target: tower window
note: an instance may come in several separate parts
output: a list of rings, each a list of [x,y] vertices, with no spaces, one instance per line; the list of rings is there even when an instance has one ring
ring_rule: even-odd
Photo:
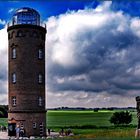
[[[39,97],[38,102],[39,100],[39,106],[42,106],[42,97]]]
[[[38,83],[42,84],[41,83],[43,82],[43,78],[42,74],[39,74],[38,77]]]
[[[13,96],[12,99],[12,105],[15,106],[16,106],[16,96]]]
[[[33,122],[33,128],[36,129],[37,127],[37,126],[36,122]]]
[[[16,74],[14,72],[12,75],[12,83],[16,83]]]
[[[13,48],[12,51],[12,58],[15,59],[16,57],[16,48]]]
[[[38,52],[38,57],[39,59],[43,59],[43,53],[42,49],[39,49]]]
[[[19,30],[17,33],[17,37],[23,37],[24,36],[23,31]]]
[[[35,30],[32,35],[34,36],[32,37],[38,38],[38,34]]]

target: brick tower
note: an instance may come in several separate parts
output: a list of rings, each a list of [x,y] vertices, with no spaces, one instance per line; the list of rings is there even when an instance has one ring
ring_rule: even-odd
[[[8,72],[9,80],[9,90],[8,88],[9,96],[9,101],[8,124],[8,131],[9,136],[15,135],[15,126],[18,124],[20,127],[25,129],[25,135],[29,137],[30,136],[46,136],[46,122],[45,99],[45,40],[46,28],[40,25],[40,16],[38,12],[33,9],[24,7],[17,10],[13,16],[11,24],[8,24],[8,29],[7,27],[9,46],[9,59],[8,63],[9,73]]]

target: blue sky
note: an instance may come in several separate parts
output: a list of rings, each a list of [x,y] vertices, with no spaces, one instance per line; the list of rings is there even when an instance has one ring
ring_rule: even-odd
[[[98,3],[99,2],[94,2],[93,4],[92,0],[86,1],[77,1],[71,0],[66,2],[62,0],[62,1],[60,0],[59,2],[54,0],[44,1],[45,0],[41,1],[4,1],[0,1],[0,10],[1,16],[0,14],[1,19],[6,20],[6,21],[9,20],[14,12],[14,10],[19,8],[22,7],[31,7],[37,10],[41,14],[42,18],[42,20],[46,20],[48,17],[52,16],[56,16],[60,14],[62,14],[68,11],[69,10],[75,10],[84,9],[86,5],[87,6],[90,6],[95,7]],[[8,11],[12,10],[11,11],[11,12]],[[5,11],[7,12],[2,12]]]
[[[140,31],[140,1],[112,1],[72,0],[66,1],[62,0],[60,1],[50,0],[48,1],[4,1],[0,1],[0,44],[2,44],[0,48],[0,58],[0,86],[1,84],[0,92],[1,96],[0,103],[5,105],[7,102],[7,48],[7,40],[6,23],[9,22],[15,10],[21,7],[30,7],[35,9],[40,13],[42,21],[47,24],[46,48],[47,60],[46,58],[47,68],[47,107],[69,106],[76,107],[76,106],[87,107],[108,107],[113,106],[122,107],[135,106],[135,97],[139,95],[140,91]]]
[[[105,2],[104,1],[90,0],[70,0],[66,1],[62,0],[59,1],[55,0],[45,0],[41,1],[37,0],[38,1],[33,0],[30,1],[0,1],[0,15],[1,19],[6,21],[10,20],[11,16],[13,15],[14,11],[15,10],[21,7],[31,7],[35,9],[40,12],[41,16],[42,16],[42,20],[46,20],[48,17],[53,16],[57,16],[66,12],[69,10],[75,10],[83,9],[86,7],[90,8],[94,8],[101,3]],[[120,10],[127,14],[131,15],[132,16],[139,16],[140,14],[140,2],[138,1],[121,1],[119,0],[119,2],[115,1],[113,1],[111,6],[112,10],[116,11]],[[6,12],[3,12],[4,11]]]

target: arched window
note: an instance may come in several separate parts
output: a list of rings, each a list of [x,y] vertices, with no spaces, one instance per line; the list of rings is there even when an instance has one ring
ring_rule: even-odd
[[[43,59],[43,51],[44,50],[40,49],[38,51],[38,59]]]
[[[38,77],[38,83],[41,83],[39,84],[43,83],[43,78],[42,74],[39,74]]]
[[[12,83],[16,83],[16,74],[14,72],[12,75]]]
[[[42,97],[39,97],[38,102],[39,100],[38,105],[41,106],[42,106]]]
[[[15,32],[14,30],[11,34],[11,37],[9,38],[14,38],[15,36]]]
[[[16,59],[16,48],[12,48],[12,59]]]

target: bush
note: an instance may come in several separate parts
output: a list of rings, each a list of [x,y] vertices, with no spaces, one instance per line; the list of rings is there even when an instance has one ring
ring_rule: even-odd
[[[129,113],[131,112],[125,111],[127,112],[122,111],[121,112],[117,112],[113,113],[113,114],[110,119],[109,121],[115,125],[126,124],[127,124],[131,123],[132,119],[132,114]]]

